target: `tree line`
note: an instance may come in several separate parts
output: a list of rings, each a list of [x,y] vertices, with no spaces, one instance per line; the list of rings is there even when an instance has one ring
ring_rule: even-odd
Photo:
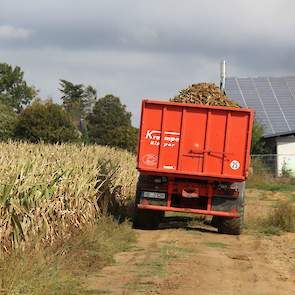
[[[61,94],[61,104],[54,103],[51,99],[43,100],[39,98],[37,89],[33,85],[28,85],[24,78],[24,73],[18,65],[14,67],[5,63],[0,63],[0,140],[23,140],[37,143],[41,141],[47,143],[79,142],[88,143],[93,143],[118,147],[134,152],[136,148],[138,130],[131,123],[131,113],[127,111],[126,106],[122,104],[119,98],[111,94],[98,98],[96,89],[90,85],[76,84],[60,78],[59,85],[59,90]],[[263,139],[263,127],[256,121],[253,127],[251,151],[252,154],[262,154],[267,152],[269,148]]]
[[[59,85],[59,90],[61,94],[61,104],[56,103],[51,99],[42,100],[38,94],[38,90],[33,86],[28,84],[24,79],[24,73],[20,67],[16,66],[14,67],[6,63],[0,63],[0,140],[2,141],[11,139],[16,140],[23,140],[35,143],[41,142],[50,143],[79,142],[113,146],[125,149],[134,152],[136,148],[138,129],[132,126],[131,119],[132,115],[127,110],[125,105],[121,103],[120,98],[110,94],[98,98],[96,89],[90,85],[76,84],[60,78]]]

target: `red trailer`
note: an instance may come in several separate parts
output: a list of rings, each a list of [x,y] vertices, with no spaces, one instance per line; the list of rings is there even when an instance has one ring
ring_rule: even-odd
[[[165,211],[213,215],[212,224],[218,228],[219,232],[240,235],[243,221],[244,195],[244,184],[248,175],[252,126],[253,120],[253,111],[249,109],[232,108],[147,100],[143,100],[137,160],[137,168],[140,173],[137,186],[136,207],[133,224],[135,228],[157,228]]]

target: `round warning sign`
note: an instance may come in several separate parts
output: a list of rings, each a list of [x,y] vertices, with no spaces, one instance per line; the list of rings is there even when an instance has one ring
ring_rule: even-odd
[[[231,161],[230,165],[231,169],[236,170],[238,170],[240,167],[240,162],[236,160],[232,160],[234,161]]]

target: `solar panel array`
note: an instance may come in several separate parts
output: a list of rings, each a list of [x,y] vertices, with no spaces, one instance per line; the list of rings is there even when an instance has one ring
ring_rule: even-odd
[[[229,77],[231,78],[226,78],[225,89],[227,96],[236,101],[242,106],[254,109],[255,111],[255,118],[264,126],[264,132],[266,136],[274,135],[280,133],[289,132],[295,130],[295,77],[285,77],[273,78],[269,77],[247,78],[237,78]]]

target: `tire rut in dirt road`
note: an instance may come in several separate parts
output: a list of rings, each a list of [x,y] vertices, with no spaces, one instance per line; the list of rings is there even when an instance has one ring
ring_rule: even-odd
[[[205,228],[179,228],[168,228],[155,231],[136,231],[138,241],[135,247],[129,251],[116,255],[114,265],[104,268],[100,273],[99,277],[92,278],[87,281],[88,289],[97,290],[97,294],[123,294],[127,295],[140,294],[165,294],[169,295],[200,294],[237,294],[241,295],[256,294],[283,294],[295,294],[295,235],[291,234],[278,237],[266,237],[247,234],[236,236],[221,235],[212,230]]]
[[[100,272],[98,277],[89,278],[86,283],[87,285],[87,289],[94,291],[93,292],[97,291],[97,294],[133,294],[139,291],[143,291],[150,288],[155,285],[155,281],[150,279],[151,275],[147,274],[145,268],[147,265],[153,267],[149,262],[157,260],[158,243],[165,238],[165,234],[160,231],[137,231],[137,242],[135,247],[128,251],[115,255],[115,262],[113,265],[106,267]]]
[[[196,251],[195,255],[191,255],[187,261],[190,266],[189,270],[183,275],[187,278],[180,288],[172,292],[169,291],[162,294],[248,294],[295,294],[295,285],[294,274],[286,263],[284,268],[282,264],[277,261],[283,258],[277,252],[278,256],[271,255],[275,246],[271,240],[245,235],[238,237],[219,235],[213,236],[207,235],[203,235],[196,240]],[[278,267],[279,263],[281,267]]]

